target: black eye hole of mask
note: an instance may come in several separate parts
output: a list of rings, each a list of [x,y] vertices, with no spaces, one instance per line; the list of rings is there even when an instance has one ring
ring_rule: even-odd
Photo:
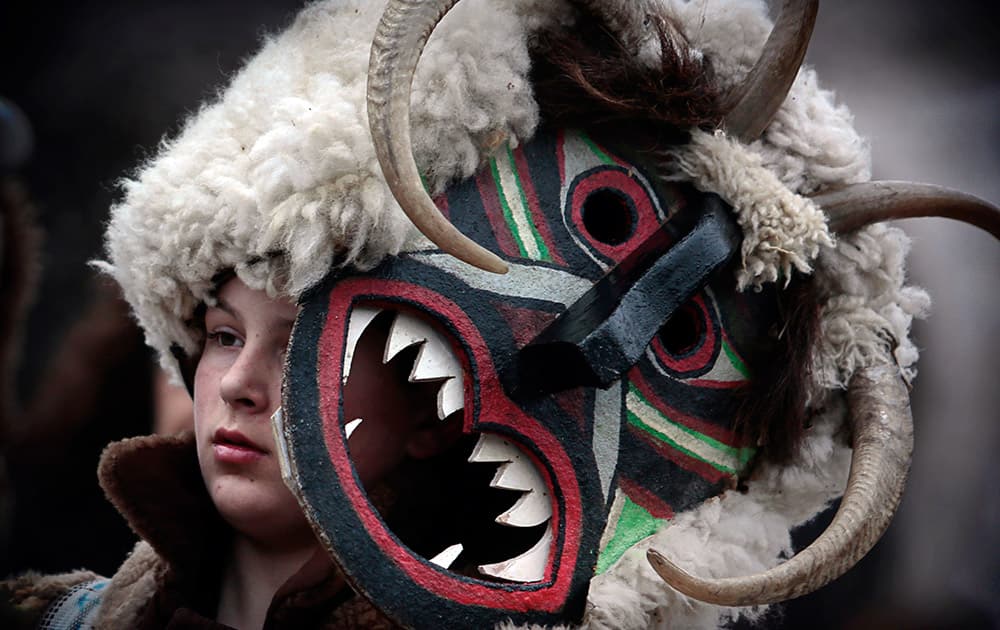
[[[673,315],[734,256],[741,242],[742,235],[731,214],[731,208],[716,195],[706,194],[699,198],[701,208],[677,217],[678,226],[693,220],[698,222],[674,245],[666,223],[593,286],[519,353],[519,359],[504,373],[505,386],[513,397],[531,396],[582,386],[607,387],[640,360],[646,347]]]
[[[706,324],[699,310],[693,307],[690,303],[686,303],[661,327],[657,334],[660,341],[667,352],[676,357],[682,357],[696,349],[704,333]]]
[[[584,201],[582,209],[582,215],[584,226],[590,236],[599,242],[609,245],[619,245],[626,242],[635,232],[637,221],[636,211],[632,203],[622,192],[608,188],[602,188],[592,192]]]

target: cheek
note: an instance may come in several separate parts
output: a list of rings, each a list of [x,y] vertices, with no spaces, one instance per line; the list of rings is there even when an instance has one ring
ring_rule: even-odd
[[[211,359],[203,358],[199,363],[195,372],[192,400],[196,432],[199,432],[199,426],[204,423],[214,402],[219,400],[219,390],[218,386],[220,375],[218,368],[212,364]]]
[[[238,531],[248,535],[267,537],[274,535],[282,535],[308,528],[305,517],[290,490],[284,485],[277,467],[257,471],[252,475],[215,474],[210,464],[202,469],[205,483],[212,501],[219,513],[228,524]]]
[[[213,391],[213,384],[218,382],[214,375],[209,361],[203,359],[197,366],[194,379],[194,388],[192,399],[193,422],[196,445],[196,450],[201,473],[206,486],[211,491],[214,481],[217,478],[211,445],[211,435],[215,428],[213,420],[216,416],[214,401],[218,401],[217,388]]]

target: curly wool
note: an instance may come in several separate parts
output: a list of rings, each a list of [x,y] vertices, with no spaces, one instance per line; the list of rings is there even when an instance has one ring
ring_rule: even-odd
[[[821,400],[825,391],[845,389],[852,374],[859,369],[873,365],[888,346],[893,348],[895,358],[907,379],[915,377],[915,365],[919,352],[908,336],[914,318],[925,318],[931,306],[930,296],[923,289],[905,285],[905,258],[911,242],[901,229],[882,224],[876,224],[840,238],[836,248],[823,250],[817,263],[816,277],[823,298],[819,344],[813,358],[814,389],[812,399]]]
[[[737,272],[737,286],[741,290],[751,286],[758,289],[765,283],[774,282],[783,277],[786,283],[791,280],[793,268],[806,274],[812,271],[811,261],[818,255],[821,246],[833,246],[822,211],[810,200],[792,192],[769,170],[762,167],[760,156],[749,151],[739,142],[729,138],[721,131],[710,134],[695,129],[688,144],[675,151],[675,163],[699,189],[716,192],[732,206],[744,234],[741,250],[742,263]]]
[[[853,127],[853,117],[845,105],[836,103],[834,92],[821,88],[815,70],[804,66],[799,72],[786,98],[761,138],[748,146],[749,150],[760,155],[762,165],[773,173],[791,190],[800,194],[809,194],[831,186],[868,181],[871,177],[870,146]],[[753,67],[773,24],[768,18],[767,3],[760,0],[663,0],[664,10],[677,17],[689,42],[711,60],[716,80],[724,91],[740,83]]]
[[[78,570],[67,573],[52,575],[41,575],[35,572],[27,572],[15,578],[0,582],[0,598],[13,609],[21,613],[43,611],[55,600],[73,587],[99,578],[98,574],[85,570]]]
[[[230,268],[251,287],[296,298],[321,279],[333,265],[368,269],[387,257],[426,243],[398,208],[381,175],[368,130],[365,95],[370,44],[382,8],[378,2],[322,2],[306,8],[287,31],[268,40],[216,102],[200,109],[176,139],[164,143],[158,155],[122,184],[124,198],[113,209],[106,235],[107,263],[96,263],[119,282],[161,364],[178,377],[170,349],[175,343],[192,355],[201,341],[188,323],[198,304],[210,301],[217,272]],[[416,74],[412,116],[414,151],[432,190],[441,190],[448,181],[471,175],[498,139],[515,144],[532,134],[539,118],[528,80],[528,40],[517,9],[499,1],[461,4],[441,24],[442,35],[431,39]],[[552,9],[531,8],[523,19],[551,22]]]
[[[170,349],[175,344],[189,354],[196,352],[201,338],[188,324],[198,304],[210,301],[217,272],[232,268],[249,286],[296,298],[337,265],[368,269],[389,255],[427,245],[396,206],[382,178],[367,130],[365,86],[370,39],[381,8],[376,2],[319,3],[306,9],[288,31],[269,40],[220,98],[193,117],[177,139],[164,144],[159,155],[123,184],[124,200],[113,208],[106,239],[109,262],[97,264],[117,279],[163,366],[177,376]],[[498,144],[515,143],[531,136],[539,118],[528,81],[528,46],[533,30],[563,26],[570,14],[562,3],[466,1],[447,15],[428,44],[414,82],[412,122],[415,154],[432,190],[440,190],[451,180],[470,175]],[[851,127],[850,115],[816,84],[814,73],[803,71],[763,139],[744,150],[793,191],[865,179],[868,171],[867,147]],[[710,57],[721,85],[734,85],[752,65],[770,27],[763,3],[754,0],[670,2],[631,3],[627,23],[639,23],[647,11],[662,11],[674,17],[695,49]],[[746,232],[746,266],[739,279],[742,286],[788,276],[789,265],[804,271],[823,236],[813,225],[810,242],[751,212],[740,216]],[[705,178],[706,188],[723,188],[722,177]],[[638,37],[645,57],[653,39]]]

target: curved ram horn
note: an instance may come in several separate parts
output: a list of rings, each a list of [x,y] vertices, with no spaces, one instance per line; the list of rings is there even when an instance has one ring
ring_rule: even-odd
[[[482,269],[504,274],[508,268],[502,260],[461,233],[443,217],[423,187],[412,153],[409,117],[411,85],[416,66],[426,41],[437,24],[458,0],[394,0],[389,3],[377,27],[370,54],[367,93],[367,103],[370,129],[377,157],[391,191],[405,213],[423,234],[445,252]]]
[[[879,181],[851,185],[815,195],[811,198],[827,213],[830,229],[838,233],[849,232],[874,222],[903,218],[939,216],[958,220],[975,225],[1000,239],[1000,208],[988,202],[968,194],[934,185],[889,181]]]
[[[658,574],[672,587],[694,599],[725,606],[748,606],[774,603],[801,596],[819,589],[848,571],[866,554],[885,531],[899,504],[909,467],[913,441],[913,430],[907,388],[896,365],[888,360],[883,364],[859,370],[851,379],[847,393],[849,412],[853,422],[854,450],[848,484],[839,509],[827,529],[807,548],[779,566],[751,576],[733,578],[705,579],[691,576],[651,548],[646,557]]]
[[[724,99],[722,110],[726,112],[723,125],[728,134],[748,143],[758,139],[774,116],[787,95],[803,61],[813,29],[818,9],[818,0],[784,0],[777,20],[765,44],[760,57],[741,85],[734,88]]]

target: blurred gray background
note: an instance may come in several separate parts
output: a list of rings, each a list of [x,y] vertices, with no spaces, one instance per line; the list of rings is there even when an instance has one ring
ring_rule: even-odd
[[[993,626],[1000,627],[1000,486],[996,481],[996,452],[1000,445],[1000,396],[995,369],[1000,343],[1000,318],[997,313],[1000,284],[1000,243],[980,230],[943,219],[917,219],[900,222],[914,240],[909,269],[912,283],[926,287],[934,300],[931,317],[915,326],[914,335],[922,353],[912,396],[917,442],[910,479],[898,516],[880,550],[879,577],[874,586],[882,603],[910,609],[930,621],[946,609],[970,603],[986,611]],[[905,179],[951,186],[1000,205],[1000,6],[995,1],[918,2],[897,0],[866,1],[823,2],[807,61],[816,67],[822,79],[853,111],[858,129],[872,141],[875,179]]]
[[[46,236],[42,257],[44,275],[28,327],[18,393],[25,400],[35,392],[50,357],[93,299],[92,273],[84,263],[100,254],[100,236],[116,178],[144,157],[239,66],[240,60],[254,50],[261,34],[281,28],[303,3],[299,0],[179,1],[157,4],[109,0],[68,6],[8,1],[0,4],[0,95],[20,105],[36,129],[36,151],[20,173],[35,201]],[[943,220],[911,220],[902,224],[915,240],[910,265],[912,282],[927,287],[935,301],[931,320],[918,324],[914,334],[923,352],[913,400],[917,436],[913,471],[901,509],[885,540],[848,576],[819,593],[796,602],[766,624],[775,627],[1000,627],[1000,486],[994,481],[994,455],[1000,444],[1000,392],[993,369],[1000,346],[1000,320],[996,315],[1000,243],[973,228]],[[955,187],[1000,204],[1000,31],[997,1],[828,0],[822,4],[807,62],[818,68],[822,82],[853,110],[858,128],[872,141],[876,178],[923,181]],[[143,407],[110,430],[89,428],[64,439],[89,438],[90,450],[80,456],[79,491],[95,494],[82,515],[66,505],[48,505],[46,490],[65,490],[69,482],[43,449],[11,473],[15,481],[38,491],[21,490],[18,507],[21,520],[14,526],[12,550],[0,552],[0,574],[12,569],[62,570],[86,565],[105,572],[117,565],[127,545],[97,552],[101,545],[60,544],[57,519],[102,525],[93,529],[127,537],[113,512],[103,512],[91,476],[100,446],[115,437],[148,431],[148,409]]]

